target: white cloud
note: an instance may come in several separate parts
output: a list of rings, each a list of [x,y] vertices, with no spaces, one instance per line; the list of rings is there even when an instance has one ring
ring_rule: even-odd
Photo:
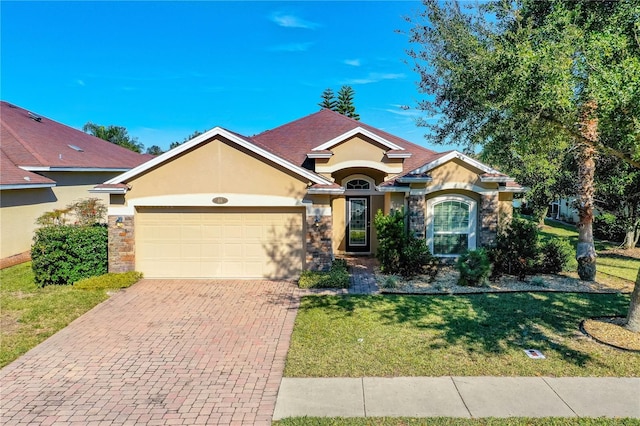
[[[362,64],[361,63],[360,59],[345,59],[343,62],[344,64],[356,67],[358,67]]]
[[[76,79],[76,83],[80,86],[84,86],[86,85],[84,81],[82,79],[78,79],[77,81]]]
[[[272,46],[268,49],[272,51],[293,52],[300,52],[307,51],[311,47],[313,43],[309,42],[302,43],[292,43]]]
[[[369,73],[366,77],[362,78],[353,79],[349,79],[341,83],[343,84],[352,85],[367,84],[379,82],[385,80],[393,80],[405,78],[405,74],[401,73]]]
[[[418,110],[414,109],[408,109],[400,105],[391,105],[396,108],[394,109],[390,108],[384,109],[384,111],[397,115],[408,117],[420,117],[422,114],[422,112]]]
[[[320,24],[314,22],[308,21],[293,15],[280,13],[281,12],[276,12],[271,15],[270,19],[275,23],[280,26],[287,28],[293,28],[314,29],[318,28]]]

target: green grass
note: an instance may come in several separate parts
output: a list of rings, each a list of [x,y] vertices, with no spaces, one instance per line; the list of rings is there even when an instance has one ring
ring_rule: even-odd
[[[485,418],[476,419],[435,417],[431,418],[377,418],[373,417],[365,418],[329,418],[295,417],[272,422],[272,426],[427,426],[548,426],[623,426],[640,425],[640,419],[598,418]]]
[[[616,248],[617,245],[607,242],[596,240],[594,242],[598,257],[596,263],[598,272],[611,276],[621,278],[629,281],[634,282],[638,271],[640,268],[640,259],[613,253],[603,253],[601,252]],[[573,254],[569,263],[566,268],[574,272],[577,268],[577,262],[575,259],[575,250],[578,239],[578,235],[575,226],[554,221],[545,220],[545,225],[540,234],[542,240],[559,237],[564,238],[569,240],[573,248]],[[598,275],[596,280],[599,280]]]
[[[629,295],[616,294],[531,293],[492,294],[462,296],[312,296],[303,298],[296,321],[285,368],[285,377],[432,376],[624,376],[640,377],[640,354],[619,351],[586,339],[579,331],[579,322],[587,317],[626,314],[629,304]],[[539,349],[546,356],[546,360],[531,360],[524,354],[523,349]]]
[[[35,285],[30,262],[0,270],[0,369],[49,337],[98,304],[109,297],[105,288],[79,289],[72,286],[47,286],[41,289]]]

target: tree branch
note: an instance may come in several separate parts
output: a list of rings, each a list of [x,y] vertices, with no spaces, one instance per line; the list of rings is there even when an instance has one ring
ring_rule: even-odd
[[[540,118],[549,123],[558,129],[587,145],[595,149],[600,152],[613,156],[620,159],[633,167],[640,169],[640,161],[635,160],[623,152],[609,147],[599,142],[586,137],[564,125],[562,122],[552,117],[545,115],[541,115]]]

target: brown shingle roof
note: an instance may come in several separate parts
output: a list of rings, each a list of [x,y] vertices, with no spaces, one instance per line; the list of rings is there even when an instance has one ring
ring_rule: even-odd
[[[22,186],[30,185],[55,184],[54,181],[38,174],[21,169],[12,162],[8,157],[4,155],[4,151],[3,150],[0,159],[0,174],[1,178],[0,185],[24,185]]]
[[[0,134],[2,150],[3,165],[8,159],[14,166],[31,167],[76,168],[123,169],[130,169],[154,157],[137,153],[85,133],[37,114],[33,114],[24,109],[2,101],[0,105]],[[0,175],[0,182],[4,183],[5,176],[4,169]]]
[[[399,146],[412,153],[412,157],[404,160],[404,170],[408,171],[418,167],[429,161],[437,153],[362,122],[354,120],[336,112],[327,109],[323,109],[318,112],[299,119],[274,129],[258,134],[250,139],[258,144],[267,147],[280,156],[298,165],[302,165],[307,158],[307,154],[313,149],[325,143],[356,128],[361,127]]]

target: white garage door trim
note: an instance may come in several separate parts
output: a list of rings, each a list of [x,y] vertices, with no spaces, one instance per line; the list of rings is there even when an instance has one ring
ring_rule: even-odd
[[[137,207],[135,218],[136,270],[143,272],[146,278],[182,278],[215,279],[224,278],[263,279],[284,279],[296,277],[304,267],[305,252],[304,219],[305,210],[301,208],[163,208]]]

